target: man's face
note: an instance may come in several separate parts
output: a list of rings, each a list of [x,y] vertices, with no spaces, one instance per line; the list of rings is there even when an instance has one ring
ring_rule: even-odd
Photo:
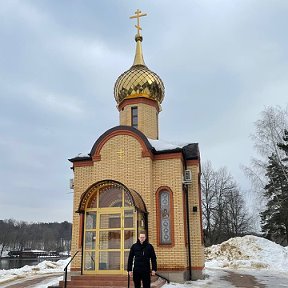
[[[140,234],[138,240],[139,238],[139,240],[142,245],[145,240],[146,238],[146,235],[144,234]]]

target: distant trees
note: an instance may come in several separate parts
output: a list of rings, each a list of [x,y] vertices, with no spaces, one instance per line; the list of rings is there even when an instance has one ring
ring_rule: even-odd
[[[0,220],[0,232],[1,230],[0,237],[0,244],[1,248],[0,253],[0,258],[2,254],[6,247],[8,247],[11,242],[11,238],[15,238],[15,236],[14,221],[10,219],[8,220]]]
[[[268,182],[264,188],[264,196],[267,200],[266,206],[264,211],[260,214],[261,218],[261,224],[262,230],[267,238],[281,244],[288,244],[288,168],[287,164],[288,148],[288,131],[284,130],[283,142],[278,144],[279,149],[287,155],[280,160],[274,153],[269,157],[269,161],[266,170],[267,171],[266,175],[268,179]]]
[[[276,107],[267,107],[262,111],[260,119],[255,122],[255,132],[252,136],[255,148],[258,153],[258,158],[253,158],[250,167],[244,167],[245,171],[252,181],[253,186],[259,197],[259,202],[262,202],[262,205],[258,205],[261,221],[261,227],[265,237],[280,244],[284,245],[288,245],[288,169],[287,165],[288,147],[288,105],[286,108]]]
[[[251,136],[254,143],[254,147],[257,153],[258,153],[258,157],[253,157],[251,160],[250,166],[244,167],[244,170],[246,174],[250,179],[253,186],[254,190],[258,192],[258,196],[263,196],[263,190],[268,181],[266,173],[268,158],[273,154],[275,159],[279,162],[285,157],[284,151],[279,148],[278,143],[282,143],[285,127],[287,130],[288,124],[288,105],[285,109],[278,106],[274,107],[267,106],[261,113],[260,119],[255,122],[255,132]]]
[[[232,237],[241,236],[251,232],[252,220],[248,215],[243,196],[242,196],[239,188],[236,183],[228,172],[226,168],[221,168],[216,172],[212,167],[211,162],[207,161],[201,168],[202,175],[201,179],[202,201],[203,221],[204,229],[205,245],[208,246],[220,243],[227,240]]]
[[[13,250],[34,249],[38,249],[47,251],[51,251],[51,250],[60,252],[70,250],[72,228],[72,224],[66,221],[61,223],[35,223],[29,224],[26,222],[9,219],[7,220],[0,220],[0,258],[5,249]]]

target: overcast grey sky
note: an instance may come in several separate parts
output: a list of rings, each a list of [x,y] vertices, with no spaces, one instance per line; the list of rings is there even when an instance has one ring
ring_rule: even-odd
[[[28,221],[72,221],[72,195],[69,186],[69,179],[73,177],[68,160],[81,152],[88,153],[99,136],[108,129],[119,124],[113,92],[114,84],[118,76],[132,65],[135,51],[135,21],[128,19],[138,8],[149,15],[141,20],[144,58],[148,67],[159,75],[165,84],[166,94],[160,115],[160,139],[168,141],[199,142],[202,161],[210,160],[215,169],[225,166],[242,188],[248,190],[248,183],[240,168],[240,164],[247,164],[254,151],[249,135],[253,133],[254,125],[264,107],[269,105],[286,107],[288,100],[288,32],[288,0],[282,0],[127,0],[77,0],[0,0],[0,210],[0,219],[11,218]]]

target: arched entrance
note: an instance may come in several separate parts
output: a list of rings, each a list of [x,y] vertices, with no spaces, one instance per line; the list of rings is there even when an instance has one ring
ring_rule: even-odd
[[[83,274],[125,274],[129,250],[132,244],[136,241],[138,230],[147,230],[147,213],[145,205],[141,197],[136,191],[129,189],[124,185],[118,182],[110,180],[104,180],[93,185],[82,195],[79,207],[79,212],[84,214],[83,228],[82,263],[82,268]]]

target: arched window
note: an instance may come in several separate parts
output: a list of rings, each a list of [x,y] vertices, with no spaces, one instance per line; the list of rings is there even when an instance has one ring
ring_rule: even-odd
[[[172,194],[170,190],[168,189],[160,189],[162,190],[158,190],[158,197],[157,201],[158,205],[158,212],[157,210],[159,227],[158,235],[158,239],[159,245],[172,245],[173,243],[173,230],[172,223],[173,211]]]

